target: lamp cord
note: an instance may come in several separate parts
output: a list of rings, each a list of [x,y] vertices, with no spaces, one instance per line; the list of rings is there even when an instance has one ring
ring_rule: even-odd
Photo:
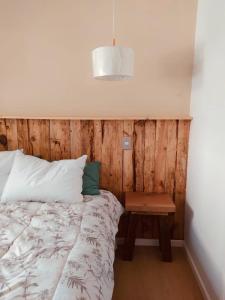
[[[112,24],[112,29],[113,40],[112,42],[114,47],[116,45],[115,30],[115,21],[116,7],[116,0],[112,0],[113,2],[113,9]]]

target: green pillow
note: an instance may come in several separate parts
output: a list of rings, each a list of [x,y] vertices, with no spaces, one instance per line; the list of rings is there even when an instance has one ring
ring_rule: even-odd
[[[84,169],[83,180],[83,189],[82,194],[85,195],[99,195],[100,193],[99,187],[100,173],[100,162],[98,161],[93,161],[95,162],[91,162],[87,163]]]

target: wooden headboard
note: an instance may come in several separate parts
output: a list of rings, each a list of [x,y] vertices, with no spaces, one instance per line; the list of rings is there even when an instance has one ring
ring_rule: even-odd
[[[0,135],[7,136],[7,143],[0,144],[0,150],[10,150],[19,148],[23,148],[25,153],[40,156],[48,160],[56,160],[66,158],[75,158],[83,154],[88,154],[91,160],[98,160],[102,162],[101,175],[101,186],[113,192],[122,202],[123,196],[123,192],[128,191],[167,192],[173,195],[177,210],[175,218],[176,227],[173,238],[183,239],[185,192],[186,188],[186,173],[189,133],[190,120],[73,120],[19,119],[0,119]],[[139,231],[141,232],[140,236],[145,237],[152,237],[156,236],[155,221],[149,222],[144,220]],[[131,136],[133,139],[133,145],[132,150],[122,150],[122,136]]]

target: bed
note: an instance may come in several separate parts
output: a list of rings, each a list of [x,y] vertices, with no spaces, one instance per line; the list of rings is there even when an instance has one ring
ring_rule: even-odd
[[[115,236],[118,229],[118,224],[123,208],[114,195],[107,191],[101,190],[101,194],[97,196],[85,196],[83,202],[71,204],[59,203],[21,202],[0,204],[0,299],[9,300],[13,299],[70,300],[93,300],[97,299],[107,300],[112,298],[114,279],[113,267],[115,247]]]

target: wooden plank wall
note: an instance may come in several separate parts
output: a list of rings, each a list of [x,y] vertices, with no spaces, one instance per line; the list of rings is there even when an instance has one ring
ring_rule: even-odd
[[[19,148],[23,148],[25,153],[40,156],[48,160],[55,160],[67,158],[75,158],[83,154],[88,154],[90,160],[98,160],[102,162],[101,175],[101,186],[115,193],[120,200],[123,201],[123,192],[128,191],[167,192],[173,195],[177,210],[175,217],[175,223],[174,238],[179,239],[183,238],[185,196],[186,182],[186,173],[188,145],[190,120],[93,120],[54,120],[0,119],[0,134],[7,135],[8,143],[6,146],[0,145],[0,150],[11,150]],[[157,236],[157,224],[153,217],[143,217],[138,230],[139,237],[153,238]],[[122,136],[131,136],[133,139],[133,145],[132,150],[122,150]],[[122,220],[120,234],[123,235],[125,226]]]

